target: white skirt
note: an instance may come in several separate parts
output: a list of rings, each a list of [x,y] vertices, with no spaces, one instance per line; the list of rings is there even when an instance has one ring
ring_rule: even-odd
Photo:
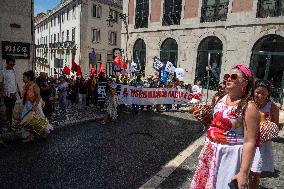
[[[199,159],[199,164],[196,169],[190,188],[191,189],[198,189],[202,188],[211,189],[229,189],[228,183],[230,183],[232,178],[239,172],[241,164],[242,159],[242,155],[243,145],[241,144],[232,145],[220,144],[213,142],[206,138],[205,144],[200,154]]]
[[[260,147],[256,148],[256,150],[254,158],[251,169],[252,172],[260,173],[263,172],[274,172],[274,158],[273,153],[272,142],[270,141],[267,142],[262,144],[261,143]]]

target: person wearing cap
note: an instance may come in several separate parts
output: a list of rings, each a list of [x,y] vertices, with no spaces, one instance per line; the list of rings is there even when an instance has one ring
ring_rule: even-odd
[[[224,79],[226,82],[226,95],[221,98],[215,105],[213,108],[213,117],[209,128],[207,134],[204,146],[199,157],[199,163],[196,169],[191,185],[190,189],[204,188],[219,189],[229,189],[229,184],[234,184],[235,182],[239,189],[243,189],[248,186],[248,181],[250,169],[255,152],[256,140],[259,130],[259,114],[254,113],[259,110],[253,100],[253,77],[251,71],[244,65],[238,64],[230,70],[228,74],[225,74]],[[193,114],[202,120],[202,116],[198,115],[200,111],[195,111]]]
[[[17,83],[16,79],[16,75],[14,69],[15,63],[15,59],[14,59],[10,57],[6,59],[6,66],[0,73],[0,97],[3,96],[4,98],[4,102],[6,110],[5,109],[6,114],[6,118],[9,125],[9,130],[13,129],[11,127],[13,123],[13,112],[14,108],[17,98],[17,93],[19,94],[20,98],[22,98],[18,83]]]

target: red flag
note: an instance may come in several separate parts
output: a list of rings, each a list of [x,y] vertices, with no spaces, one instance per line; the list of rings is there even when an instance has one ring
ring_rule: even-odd
[[[93,64],[90,72],[90,76],[94,76],[95,72],[94,66]]]
[[[80,65],[75,66],[77,67],[76,73],[77,71],[76,76],[82,76],[82,73]]]
[[[68,66],[65,66],[63,70],[63,73],[66,75],[70,75],[70,70]]]
[[[72,64],[71,71],[73,72],[77,72],[77,68],[78,70],[77,66],[78,66],[75,61],[75,56],[73,53],[72,58]]]
[[[119,54],[115,57],[113,64],[114,64],[118,66],[123,69],[127,69],[127,67],[123,60],[122,59]]]
[[[101,72],[106,73],[106,69],[102,63],[100,63],[100,67],[98,72],[98,76],[101,74],[99,73],[103,73]]]

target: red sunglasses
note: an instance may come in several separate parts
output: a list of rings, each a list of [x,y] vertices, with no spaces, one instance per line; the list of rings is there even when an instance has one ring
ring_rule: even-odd
[[[238,74],[230,74],[232,75],[228,74],[225,74],[223,78],[225,80],[229,80],[227,79],[231,78],[231,80],[237,80],[238,78]]]

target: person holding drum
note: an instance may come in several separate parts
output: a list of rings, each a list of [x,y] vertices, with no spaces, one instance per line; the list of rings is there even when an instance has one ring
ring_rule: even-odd
[[[271,141],[266,141],[268,142],[262,143],[257,147],[253,163],[251,168],[249,185],[249,189],[255,189],[259,188],[260,174],[262,172],[274,172],[274,161],[272,143]],[[256,81],[254,89],[254,98],[255,102],[259,109],[261,113],[261,119],[263,115],[264,120],[266,120],[271,121],[277,125],[279,125],[279,109],[271,100],[271,85],[269,81],[260,79]]]
[[[34,80],[35,80],[35,76],[33,72],[34,71],[28,71],[23,73],[23,80],[25,84],[24,86],[23,95],[24,93],[23,103],[24,107],[22,113],[22,122],[25,122],[24,126],[32,126],[32,128],[23,128],[22,131],[22,136],[26,139],[22,142],[27,142],[33,140],[34,138],[34,134],[44,135],[50,132],[48,131],[53,129],[51,125],[49,125],[47,120],[45,118],[42,108],[43,104],[43,100],[41,98],[40,93],[40,89]],[[29,123],[32,122],[33,124]]]

